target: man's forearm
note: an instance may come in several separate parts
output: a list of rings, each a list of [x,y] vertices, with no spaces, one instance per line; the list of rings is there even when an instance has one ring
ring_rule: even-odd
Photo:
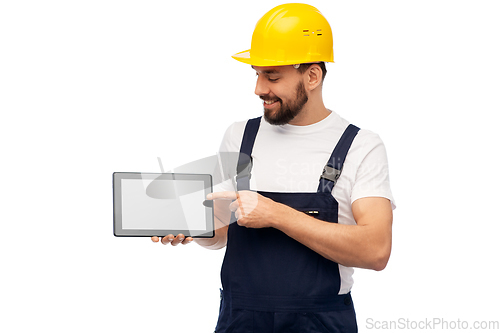
[[[390,229],[388,234],[386,228],[382,228],[378,225],[366,224],[368,225],[345,225],[318,220],[303,213],[285,206],[284,210],[286,213],[281,212],[282,216],[273,221],[273,226],[326,258],[345,266],[366,268],[377,270],[381,270],[386,266],[390,252],[391,242]]]

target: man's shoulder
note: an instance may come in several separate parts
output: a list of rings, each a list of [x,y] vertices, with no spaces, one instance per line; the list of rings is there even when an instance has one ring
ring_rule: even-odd
[[[227,127],[226,131],[226,135],[233,136],[242,136],[243,133],[247,124],[250,119],[246,119],[248,120],[242,120],[233,122],[232,124]]]
[[[357,135],[353,141],[348,154],[349,161],[359,166],[363,164],[369,164],[386,163],[386,154],[386,149],[384,144],[380,136],[376,133],[370,130],[364,129],[360,129]]]
[[[332,110],[332,114],[329,118],[325,128],[323,129],[328,132],[333,134],[340,139],[340,138],[349,125],[353,125],[360,128],[353,142],[351,147],[355,149],[360,146],[367,148],[370,147],[374,147],[378,145],[383,144],[381,139],[379,135],[371,130],[365,128],[357,124],[343,118]]]
[[[382,142],[382,140],[378,134],[372,131],[367,129],[361,128],[358,133],[357,136],[357,141],[360,143],[377,143]]]

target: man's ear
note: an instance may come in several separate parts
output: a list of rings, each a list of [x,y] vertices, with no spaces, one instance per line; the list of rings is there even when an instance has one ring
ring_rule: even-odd
[[[318,64],[313,64],[306,70],[307,76],[305,84],[307,90],[311,91],[313,90],[322,84],[322,73],[323,75],[321,68]]]

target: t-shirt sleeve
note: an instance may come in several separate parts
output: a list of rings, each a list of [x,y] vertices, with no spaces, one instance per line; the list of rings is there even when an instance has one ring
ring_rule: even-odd
[[[352,189],[351,198],[351,204],[358,199],[366,197],[383,197],[390,200],[393,209],[397,208],[396,207],[390,186],[389,175],[389,169],[386,148],[379,136],[370,132],[369,134],[362,137],[361,147],[362,153]]]

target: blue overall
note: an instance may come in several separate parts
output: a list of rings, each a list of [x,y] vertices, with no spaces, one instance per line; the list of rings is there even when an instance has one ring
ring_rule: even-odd
[[[215,333],[265,333],[270,332],[305,333],[358,332],[354,309],[350,293],[338,296],[340,285],[340,277],[338,264],[322,256],[278,230],[274,228],[253,229],[240,226],[235,222],[228,227],[227,248],[221,272],[222,283],[220,313]],[[340,174],[346,155],[359,128],[349,125],[336,146],[321,176],[317,192],[299,193],[257,192],[264,196],[325,221],[338,223],[338,203],[331,194],[334,185]],[[246,163],[244,156],[251,156],[254,143],[261,121],[260,117],[248,121],[245,129],[241,146],[239,166]],[[239,175],[237,181],[238,190],[249,190],[250,172],[243,175]]]

